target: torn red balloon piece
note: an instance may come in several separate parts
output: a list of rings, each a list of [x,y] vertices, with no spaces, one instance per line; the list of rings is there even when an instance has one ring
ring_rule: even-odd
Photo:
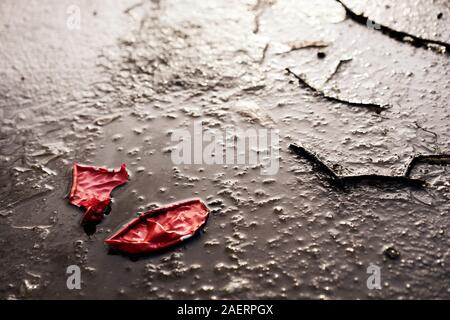
[[[120,169],[112,170],[105,168],[81,165],[73,163],[73,174],[71,191],[69,197],[69,202],[74,205],[85,208],[86,211],[81,222],[83,225],[87,222],[98,222],[102,220],[105,212],[111,202],[110,194],[114,188],[127,182],[129,177],[125,164],[121,165]]]
[[[114,248],[127,253],[134,254],[142,254],[170,247],[187,239],[194,235],[206,222],[209,214],[209,210],[201,200],[197,199],[190,200],[151,210],[132,220],[109,238],[105,240],[105,243]]]

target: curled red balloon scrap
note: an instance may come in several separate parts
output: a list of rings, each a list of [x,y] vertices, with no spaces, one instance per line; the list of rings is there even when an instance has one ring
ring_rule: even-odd
[[[110,193],[117,187],[127,182],[129,177],[125,164],[121,165],[120,169],[111,170],[106,168],[82,165],[74,163],[72,175],[72,185],[69,197],[69,202],[74,205],[83,208],[85,211],[81,224],[92,222],[96,223],[102,220],[105,213],[109,208],[111,201]]]
[[[182,202],[151,210],[142,214],[125,225],[117,232],[105,241],[107,245],[120,251],[132,254],[143,254],[170,247],[183,241],[193,236],[205,225],[210,211],[200,199],[193,199]]]

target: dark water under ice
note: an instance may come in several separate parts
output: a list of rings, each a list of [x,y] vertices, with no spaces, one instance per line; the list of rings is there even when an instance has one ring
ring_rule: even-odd
[[[290,142],[306,146],[343,175],[400,175],[413,155],[450,153],[450,62],[448,54],[402,42],[347,18],[344,8],[335,0],[181,1],[82,1],[11,1],[0,2],[0,254],[1,258],[0,297],[14,299],[47,298],[142,299],[165,298],[292,298],[342,299],[347,298],[449,298],[450,282],[449,199],[450,167],[439,165],[417,165],[411,176],[427,181],[421,190],[407,185],[361,184],[342,190],[333,187],[307,160],[294,156],[288,149]],[[256,165],[175,165],[171,160],[171,136],[176,129],[190,129],[199,119],[207,130],[215,132],[231,127],[279,130],[279,173],[264,177]],[[102,241],[138,212],[191,197],[201,197],[213,211],[203,234],[170,251],[135,259],[109,252]],[[130,182],[114,191],[112,211],[89,238],[79,224],[82,212],[64,199],[70,187],[72,161],[114,168],[125,162],[131,174]],[[418,37],[448,42],[450,11],[447,1],[386,1],[342,2],[383,25]],[[330,101],[300,85],[284,68],[301,75],[315,88],[339,99],[387,105],[387,109],[379,114],[366,108]],[[82,268],[82,290],[66,289],[66,267],[75,264]],[[382,290],[369,290],[366,284],[370,264],[380,266]],[[80,29],[67,28],[68,6],[75,4],[80,10]],[[401,255],[393,261],[382,252],[388,247],[394,247]]]

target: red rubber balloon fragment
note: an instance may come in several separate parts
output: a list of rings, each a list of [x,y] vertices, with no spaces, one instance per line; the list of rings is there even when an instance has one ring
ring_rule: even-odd
[[[114,248],[127,253],[134,254],[143,254],[169,247],[181,242],[194,235],[199,229],[205,225],[210,211],[200,199],[193,199],[182,202],[151,210],[132,220],[109,238],[105,240],[105,243]]]
[[[84,208],[86,211],[82,219],[81,225],[90,222],[99,222],[103,219],[105,211],[108,209],[111,202],[110,192],[115,188],[127,182],[129,177],[125,163],[121,165],[120,169],[112,170],[105,168],[81,165],[74,163],[73,168],[72,186],[69,198],[69,202],[74,205]]]

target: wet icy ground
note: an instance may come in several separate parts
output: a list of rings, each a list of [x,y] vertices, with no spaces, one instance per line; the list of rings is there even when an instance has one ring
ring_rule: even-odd
[[[342,174],[400,174],[415,154],[441,154],[450,152],[449,55],[438,48],[429,49],[383,35],[374,23],[362,24],[346,17],[345,9],[335,0],[307,1],[115,1],[107,6],[101,1],[1,1],[0,5],[0,120],[0,227],[1,255],[0,290],[2,298],[232,298],[450,298],[449,166],[420,165],[411,174],[428,182],[423,190],[406,185],[361,184],[345,190],[335,189],[307,160],[294,156],[287,148],[290,143],[302,144]],[[280,129],[280,172],[274,176],[262,176],[258,167],[239,165],[174,165],[171,160],[171,133],[177,128],[191,128],[195,120],[202,120],[204,128],[220,131],[228,127]],[[191,197],[202,197],[213,211],[203,234],[184,245],[163,253],[137,259],[109,253],[102,240],[140,211]],[[92,236],[87,236],[80,225],[81,211],[67,203],[65,196],[69,188],[72,161],[114,167],[126,163],[132,175],[129,183],[113,192],[114,207]],[[425,39],[449,42],[450,7],[447,1],[408,1],[398,4],[394,1],[342,2],[384,26]],[[285,68],[301,76],[313,87],[344,100],[387,105],[383,113],[325,99],[299,83]],[[67,290],[65,269],[74,263],[82,268],[82,290]],[[366,285],[368,266],[373,264],[381,268],[382,290],[369,290]],[[67,28],[67,8],[74,3],[81,9],[80,30]],[[390,259],[382,252],[389,246],[401,252],[398,259]]]

